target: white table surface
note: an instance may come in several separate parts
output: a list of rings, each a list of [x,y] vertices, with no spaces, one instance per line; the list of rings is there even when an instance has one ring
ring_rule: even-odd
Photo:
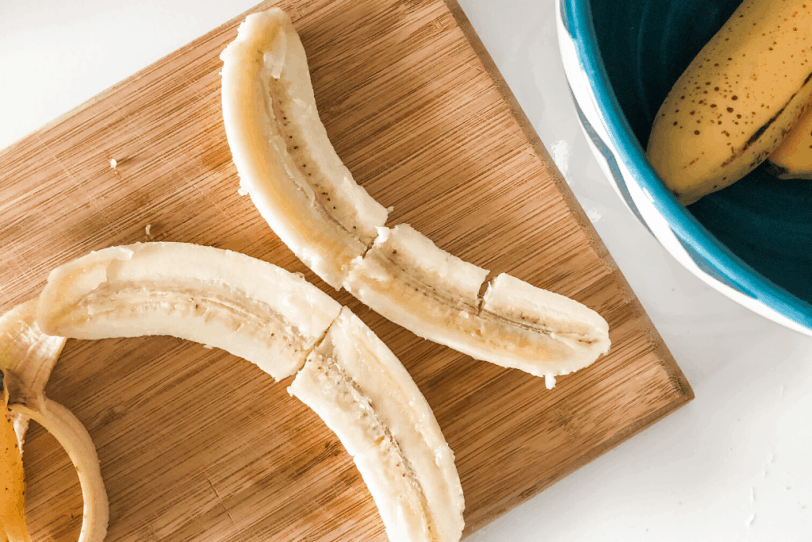
[[[676,263],[623,206],[602,175],[577,124],[559,56],[554,21],[554,0],[459,0],[463,8],[544,143],[549,150],[694,389],[694,401],[468,538],[477,542],[554,540],[559,541],[812,540],[812,340],[756,316],[703,284]],[[259,0],[143,0],[139,2],[92,0],[19,2],[0,0],[0,149],[140,69],[253,6]]]

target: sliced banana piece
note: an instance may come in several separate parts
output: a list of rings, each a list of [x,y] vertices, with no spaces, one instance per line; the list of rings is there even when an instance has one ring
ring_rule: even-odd
[[[43,329],[76,338],[127,337],[141,335],[169,334],[217,346],[253,362],[278,380],[301,370],[289,390],[320,414],[349,450],[370,489],[392,541],[458,541],[462,531],[462,491],[453,456],[425,399],[399,361],[357,317],[305,280],[268,263],[225,250],[182,243],[146,243],[100,250],[54,270],[38,304],[38,317]]]
[[[379,509],[389,538],[393,542],[439,542],[459,540],[463,527],[464,499],[452,452],[444,438],[428,404],[399,360],[361,320],[344,308],[322,343],[313,351],[289,388],[290,393],[312,408],[337,435],[354,460]]]
[[[436,340],[461,351],[467,350],[472,336],[483,336],[482,322],[476,318],[479,311],[478,293],[489,272],[437,248],[430,240],[406,224],[391,229],[383,228],[371,250],[363,257],[356,260],[344,284],[346,289],[380,314],[422,337]]]
[[[223,51],[222,88],[223,117],[229,145],[241,179],[241,190],[246,191],[272,229],[302,261],[331,286],[339,289],[352,259],[362,254],[376,236],[376,228],[385,224],[388,212],[354,181],[351,174],[334,151],[317,111],[304,48],[287,15],[278,7],[250,15],[240,27],[237,39]]]
[[[53,271],[39,300],[38,321],[47,333],[82,339],[152,335],[169,335],[220,348],[254,363],[277,380],[290,376],[302,366],[307,355],[339,313],[340,305],[304,279],[265,262],[231,251],[183,243],[144,243],[104,249],[73,261]]]
[[[223,112],[229,144],[244,188],[268,224],[305,264],[337,290],[343,287],[378,312],[415,333],[480,359],[551,378],[584,367],[609,350],[608,325],[597,313],[579,304],[504,275],[492,283],[484,301],[477,295],[489,272],[440,250],[431,241],[404,224],[386,229],[387,211],[357,185],[336,154],[317,115],[304,49],[287,15],[276,7],[268,11],[250,15],[240,27],[238,38],[223,51]],[[518,306],[507,306],[507,300],[522,301]]]
[[[445,252],[408,225],[398,225],[391,229],[383,228],[373,247],[355,262],[344,286],[363,302],[387,318],[422,337],[448,346],[475,358],[522,370],[538,376],[554,376],[569,373],[588,365],[609,348],[608,325],[596,312],[569,298],[538,288],[505,274],[500,275],[490,282],[483,298],[477,296],[489,272]]]

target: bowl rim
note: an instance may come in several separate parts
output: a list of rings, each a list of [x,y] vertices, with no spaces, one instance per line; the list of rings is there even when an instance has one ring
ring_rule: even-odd
[[[642,148],[624,115],[609,80],[596,40],[589,0],[559,0],[559,16],[572,41],[581,70],[586,74],[590,93],[602,118],[606,132],[615,151],[631,174],[634,181],[651,196],[652,204],[673,231],[676,236],[686,243],[712,268],[737,289],[787,319],[808,330],[812,330],[812,306],[774,283],[756,271],[727,248],[680,203],[654,170],[648,161]]]

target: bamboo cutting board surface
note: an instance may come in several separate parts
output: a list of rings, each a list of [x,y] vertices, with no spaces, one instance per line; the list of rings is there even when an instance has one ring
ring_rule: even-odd
[[[533,284],[575,298],[601,313],[611,325],[612,351],[589,368],[558,379],[557,388],[547,391],[543,379],[478,361],[412,335],[321,282],[277,239],[246,197],[241,197],[222,123],[218,53],[235,37],[240,18],[223,25],[0,153],[0,311],[39,294],[51,269],[95,249],[141,241],[184,241],[236,250],[300,273],[358,314],[402,360],[429,402],[455,455],[466,499],[466,533],[470,533],[690,400],[693,392],[502,81],[457,4],[438,0],[290,0],[263,4],[256,9],[279,5],[289,12],[307,50],[319,111],[338,153],[360,184],[385,206],[395,206],[389,223],[409,223],[452,254],[493,271],[510,273]],[[45,393],[73,411],[89,430],[98,450],[111,508],[109,541],[386,540],[377,511],[347,452],[320,419],[285,391],[291,379],[278,383],[247,362],[219,351],[166,336],[117,340],[68,342]],[[81,523],[82,502],[78,481],[65,454],[50,435],[34,425],[26,441],[27,511],[34,540],[76,540]]]

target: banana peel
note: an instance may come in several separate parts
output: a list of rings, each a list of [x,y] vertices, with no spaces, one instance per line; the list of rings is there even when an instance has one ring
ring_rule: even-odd
[[[11,412],[27,419],[33,419],[51,433],[66,451],[77,472],[83,497],[83,521],[78,542],[101,542],[106,536],[109,519],[109,506],[106,492],[95,447],[91,438],[81,421],[77,418],[65,407],[51,400],[45,398],[37,409],[21,403],[10,406]]]
[[[798,120],[777,149],[770,154],[767,163],[767,168],[770,173],[781,179],[797,179],[812,180],[812,108],[809,108]]]
[[[0,390],[2,394],[2,417],[0,417],[0,481],[0,537],[10,542],[31,542],[25,523],[25,480],[22,459],[22,451],[15,431],[11,412],[8,408],[9,392],[7,388],[5,374],[0,370]]]
[[[0,478],[9,485],[0,485],[0,534],[4,531],[10,542],[30,540],[25,524],[24,507],[24,475],[22,461],[24,437],[30,419],[35,420],[58,439],[76,468],[83,494],[84,508],[80,542],[99,542],[105,538],[109,515],[107,497],[94,444],[83,424],[66,408],[46,398],[44,394],[45,385],[66,341],[65,337],[46,335],[36,321],[37,298],[16,306],[0,317],[0,371],[2,375],[3,407],[4,418],[0,420]]]

